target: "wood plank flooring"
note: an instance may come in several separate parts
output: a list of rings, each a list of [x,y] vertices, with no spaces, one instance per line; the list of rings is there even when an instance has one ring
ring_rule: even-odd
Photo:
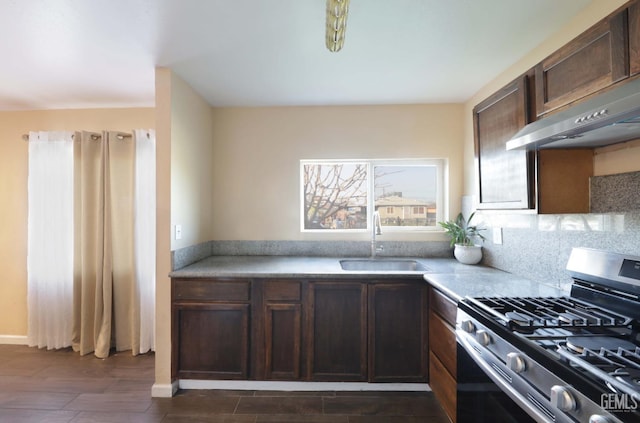
[[[418,422],[447,423],[448,419],[431,392],[294,392],[193,390],[181,391],[172,398],[151,398],[150,393],[154,378],[154,354],[132,357],[129,352],[114,354],[107,359],[98,359],[91,355],[82,357],[69,350],[48,351],[24,346],[0,345],[0,422],[25,423],[39,422],[56,423],[123,422],[148,423],[202,422],[247,423],[411,423]]]

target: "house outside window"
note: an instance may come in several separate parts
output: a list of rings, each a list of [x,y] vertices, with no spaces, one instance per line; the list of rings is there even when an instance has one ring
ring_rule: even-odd
[[[445,160],[424,159],[420,160],[364,160],[354,161],[332,160],[301,160],[301,231],[364,231],[371,227],[372,209],[379,213],[382,226],[389,230],[406,231],[435,230],[437,221],[443,220],[444,188],[445,183],[444,172]]]

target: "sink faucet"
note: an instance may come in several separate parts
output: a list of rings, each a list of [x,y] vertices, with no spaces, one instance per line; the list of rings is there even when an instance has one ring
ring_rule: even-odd
[[[382,245],[378,246],[376,244],[376,235],[382,235],[381,228],[381,222],[379,212],[375,211],[372,217],[372,229],[371,252],[371,257],[374,258],[377,252],[382,252],[384,248]]]

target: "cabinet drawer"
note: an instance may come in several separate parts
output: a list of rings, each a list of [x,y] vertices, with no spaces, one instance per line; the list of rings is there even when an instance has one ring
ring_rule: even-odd
[[[231,280],[210,280],[205,279],[201,280],[174,280],[173,291],[173,300],[227,301],[233,301],[246,302],[250,300],[250,281],[245,279]]]
[[[429,317],[429,335],[430,339],[429,346],[431,352],[437,356],[448,371],[455,379],[457,358],[456,337],[453,328],[450,326],[435,313],[431,313]]]
[[[429,371],[430,377],[429,384],[434,394],[441,404],[446,413],[454,423],[456,422],[457,392],[456,380],[449,374],[444,366],[436,356],[432,353],[430,353],[429,362]]]
[[[298,281],[270,280],[272,281],[265,281],[264,286],[264,299],[267,301],[301,301],[301,283]]]
[[[431,288],[429,301],[430,309],[441,316],[444,320],[452,326],[455,326],[456,321],[457,305],[454,301],[441,292],[434,288]]]

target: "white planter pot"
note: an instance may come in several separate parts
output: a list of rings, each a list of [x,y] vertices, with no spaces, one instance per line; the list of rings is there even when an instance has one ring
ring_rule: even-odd
[[[482,258],[482,247],[478,245],[471,246],[467,246],[459,244],[455,244],[454,251],[454,255],[456,259],[460,262],[464,264],[476,264],[480,262]]]

